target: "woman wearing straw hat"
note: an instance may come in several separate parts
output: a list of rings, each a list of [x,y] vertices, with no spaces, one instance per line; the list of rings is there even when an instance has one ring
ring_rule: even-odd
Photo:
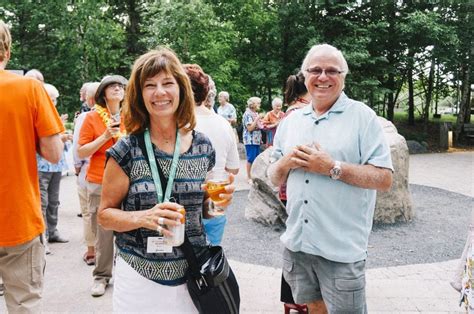
[[[97,90],[95,98],[96,101],[95,110],[88,113],[82,125],[78,144],[78,154],[79,158],[86,158],[90,157],[90,162],[86,177],[87,184],[88,202],[89,212],[92,213],[92,220],[97,225],[96,232],[96,248],[95,265],[93,272],[94,282],[91,291],[91,295],[95,297],[102,296],[105,292],[106,287],[112,276],[114,246],[113,245],[113,231],[106,230],[97,224],[97,212],[100,202],[102,186],[102,182],[106,158],[105,152],[116,143],[119,138],[125,135],[125,129],[120,115],[121,105],[124,98],[124,88],[127,82],[125,78],[119,75],[112,75],[103,78]]]

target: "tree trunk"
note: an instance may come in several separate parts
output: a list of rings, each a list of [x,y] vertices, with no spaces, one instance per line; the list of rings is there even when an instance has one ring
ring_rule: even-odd
[[[439,64],[437,67],[436,81],[435,96],[435,114],[438,114],[438,110],[439,96],[439,90],[440,86],[439,81],[440,80],[439,73]]]
[[[412,126],[415,125],[414,108],[414,95],[413,74],[413,53],[410,52],[408,58],[409,58],[408,65],[407,75],[408,85],[408,124]]]
[[[145,51],[145,48],[142,43],[140,43],[141,32],[140,28],[141,22],[141,18],[139,10],[137,6],[136,0],[128,0],[126,5],[128,18],[129,20],[126,26],[127,36],[127,52],[129,56],[134,58]]]
[[[428,127],[430,112],[430,108],[433,90],[434,77],[435,65],[435,58],[433,57],[431,61],[431,63],[427,86],[425,101],[425,105],[423,111],[423,117],[425,133],[427,131]]]
[[[389,72],[389,76],[387,84],[390,91],[387,95],[387,118],[388,120],[393,122],[394,118],[394,109],[395,105],[394,92],[395,87],[394,74]]]
[[[289,33],[288,28],[284,27],[282,27],[282,51],[281,55],[282,57],[281,61],[283,65],[286,64],[290,57],[289,54]],[[284,95],[286,85],[286,81],[287,77],[283,77],[282,84],[282,95]],[[287,17],[285,14],[285,19],[286,21]],[[289,72],[288,72],[287,74],[294,74]],[[285,23],[282,24],[285,25]]]
[[[462,131],[463,124],[471,122],[470,121],[470,67],[469,62],[465,62],[467,63],[462,64],[461,68],[462,78],[461,97],[461,101],[459,107],[456,125],[455,135],[456,141],[459,141],[460,135]]]
[[[468,87],[466,90],[466,95],[465,100],[466,98],[466,104],[464,105],[465,111],[464,123],[471,123],[471,115],[472,111],[471,104],[471,89]],[[469,86],[468,83],[467,86]]]

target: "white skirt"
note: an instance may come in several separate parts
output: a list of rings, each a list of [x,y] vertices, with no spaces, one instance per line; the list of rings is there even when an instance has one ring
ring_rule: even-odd
[[[114,275],[113,306],[114,313],[198,313],[189,294],[186,284],[175,286],[167,286],[159,284],[142,276],[129,265],[119,256],[117,255]]]

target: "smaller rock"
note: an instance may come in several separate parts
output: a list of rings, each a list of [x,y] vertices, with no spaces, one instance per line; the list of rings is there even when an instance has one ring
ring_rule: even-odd
[[[426,153],[428,152],[427,148],[418,142],[413,140],[406,140],[410,155],[411,154],[417,154]]]

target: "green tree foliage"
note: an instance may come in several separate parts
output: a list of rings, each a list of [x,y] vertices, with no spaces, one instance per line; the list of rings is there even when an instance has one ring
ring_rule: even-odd
[[[54,1],[22,1],[8,2],[0,6],[0,18],[10,24],[13,39],[12,58],[8,64],[9,68],[27,70],[35,68],[41,71],[45,77],[45,81],[56,86],[60,93],[58,108],[59,112],[67,112],[71,114],[80,108],[79,95],[79,90],[82,84],[87,81],[99,80],[106,74],[117,73],[117,69],[126,68],[120,74],[128,75],[128,64],[124,68],[123,61],[126,51],[124,46],[125,34],[123,27],[109,18],[106,13],[110,8],[103,3],[85,0],[72,2],[64,0]]]
[[[140,55],[146,52],[146,47],[142,39],[148,36],[146,29],[144,26],[145,22],[145,16],[147,16],[150,6],[155,2],[151,0],[107,0],[106,2],[110,7],[110,9],[106,11],[109,18],[115,21],[119,25],[123,24],[125,28],[126,46],[126,55],[124,56],[126,59],[124,65],[132,64],[135,59]]]
[[[473,5],[468,2],[447,1],[381,0],[364,1],[356,0],[333,1],[325,0],[236,0],[232,1],[214,0],[123,0],[66,0],[44,1],[37,0],[17,1],[0,0],[0,17],[12,26],[14,45],[10,68],[24,69],[37,68],[43,72],[47,81],[57,86],[61,93],[60,110],[75,111],[78,106],[78,90],[84,81],[98,80],[105,74],[116,73],[128,76],[134,59],[147,50],[162,45],[173,48],[184,63],[197,63],[216,80],[218,91],[227,90],[241,115],[249,96],[260,96],[263,100],[263,108],[269,110],[272,97],[282,95],[286,78],[297,72],[308,49],[316,43],[329,43],[341,49],[349,64],[350,72],[346,79],[345,91],[350,96],[365,102],[379,113],[393,120],[395,107],[409,105],[409,123],[415,123],[415,113],[419,111],[426,123],[435,103],[447,95],[456,96],[462,107],[462,122],[470,121],[470,88],[473,76],[472,55],[472,36],[474,25],[472,18]]]
[[[246,92],[239,79],[237,79],[240,65],[234,54],[233,48],[238,45],[238,38],[232,22],[220,20],[215,14],[211,6],[201,1],[191,1],[182,2],[159,2],[150,7],[148,31],[150,36],[146,38],[146,46],[150,49],[160,46],[167,46],[174,50],[178,55],[183,63],[197,63],[213,78],[219,90],[226,90],[232,95],[244,95]]]

